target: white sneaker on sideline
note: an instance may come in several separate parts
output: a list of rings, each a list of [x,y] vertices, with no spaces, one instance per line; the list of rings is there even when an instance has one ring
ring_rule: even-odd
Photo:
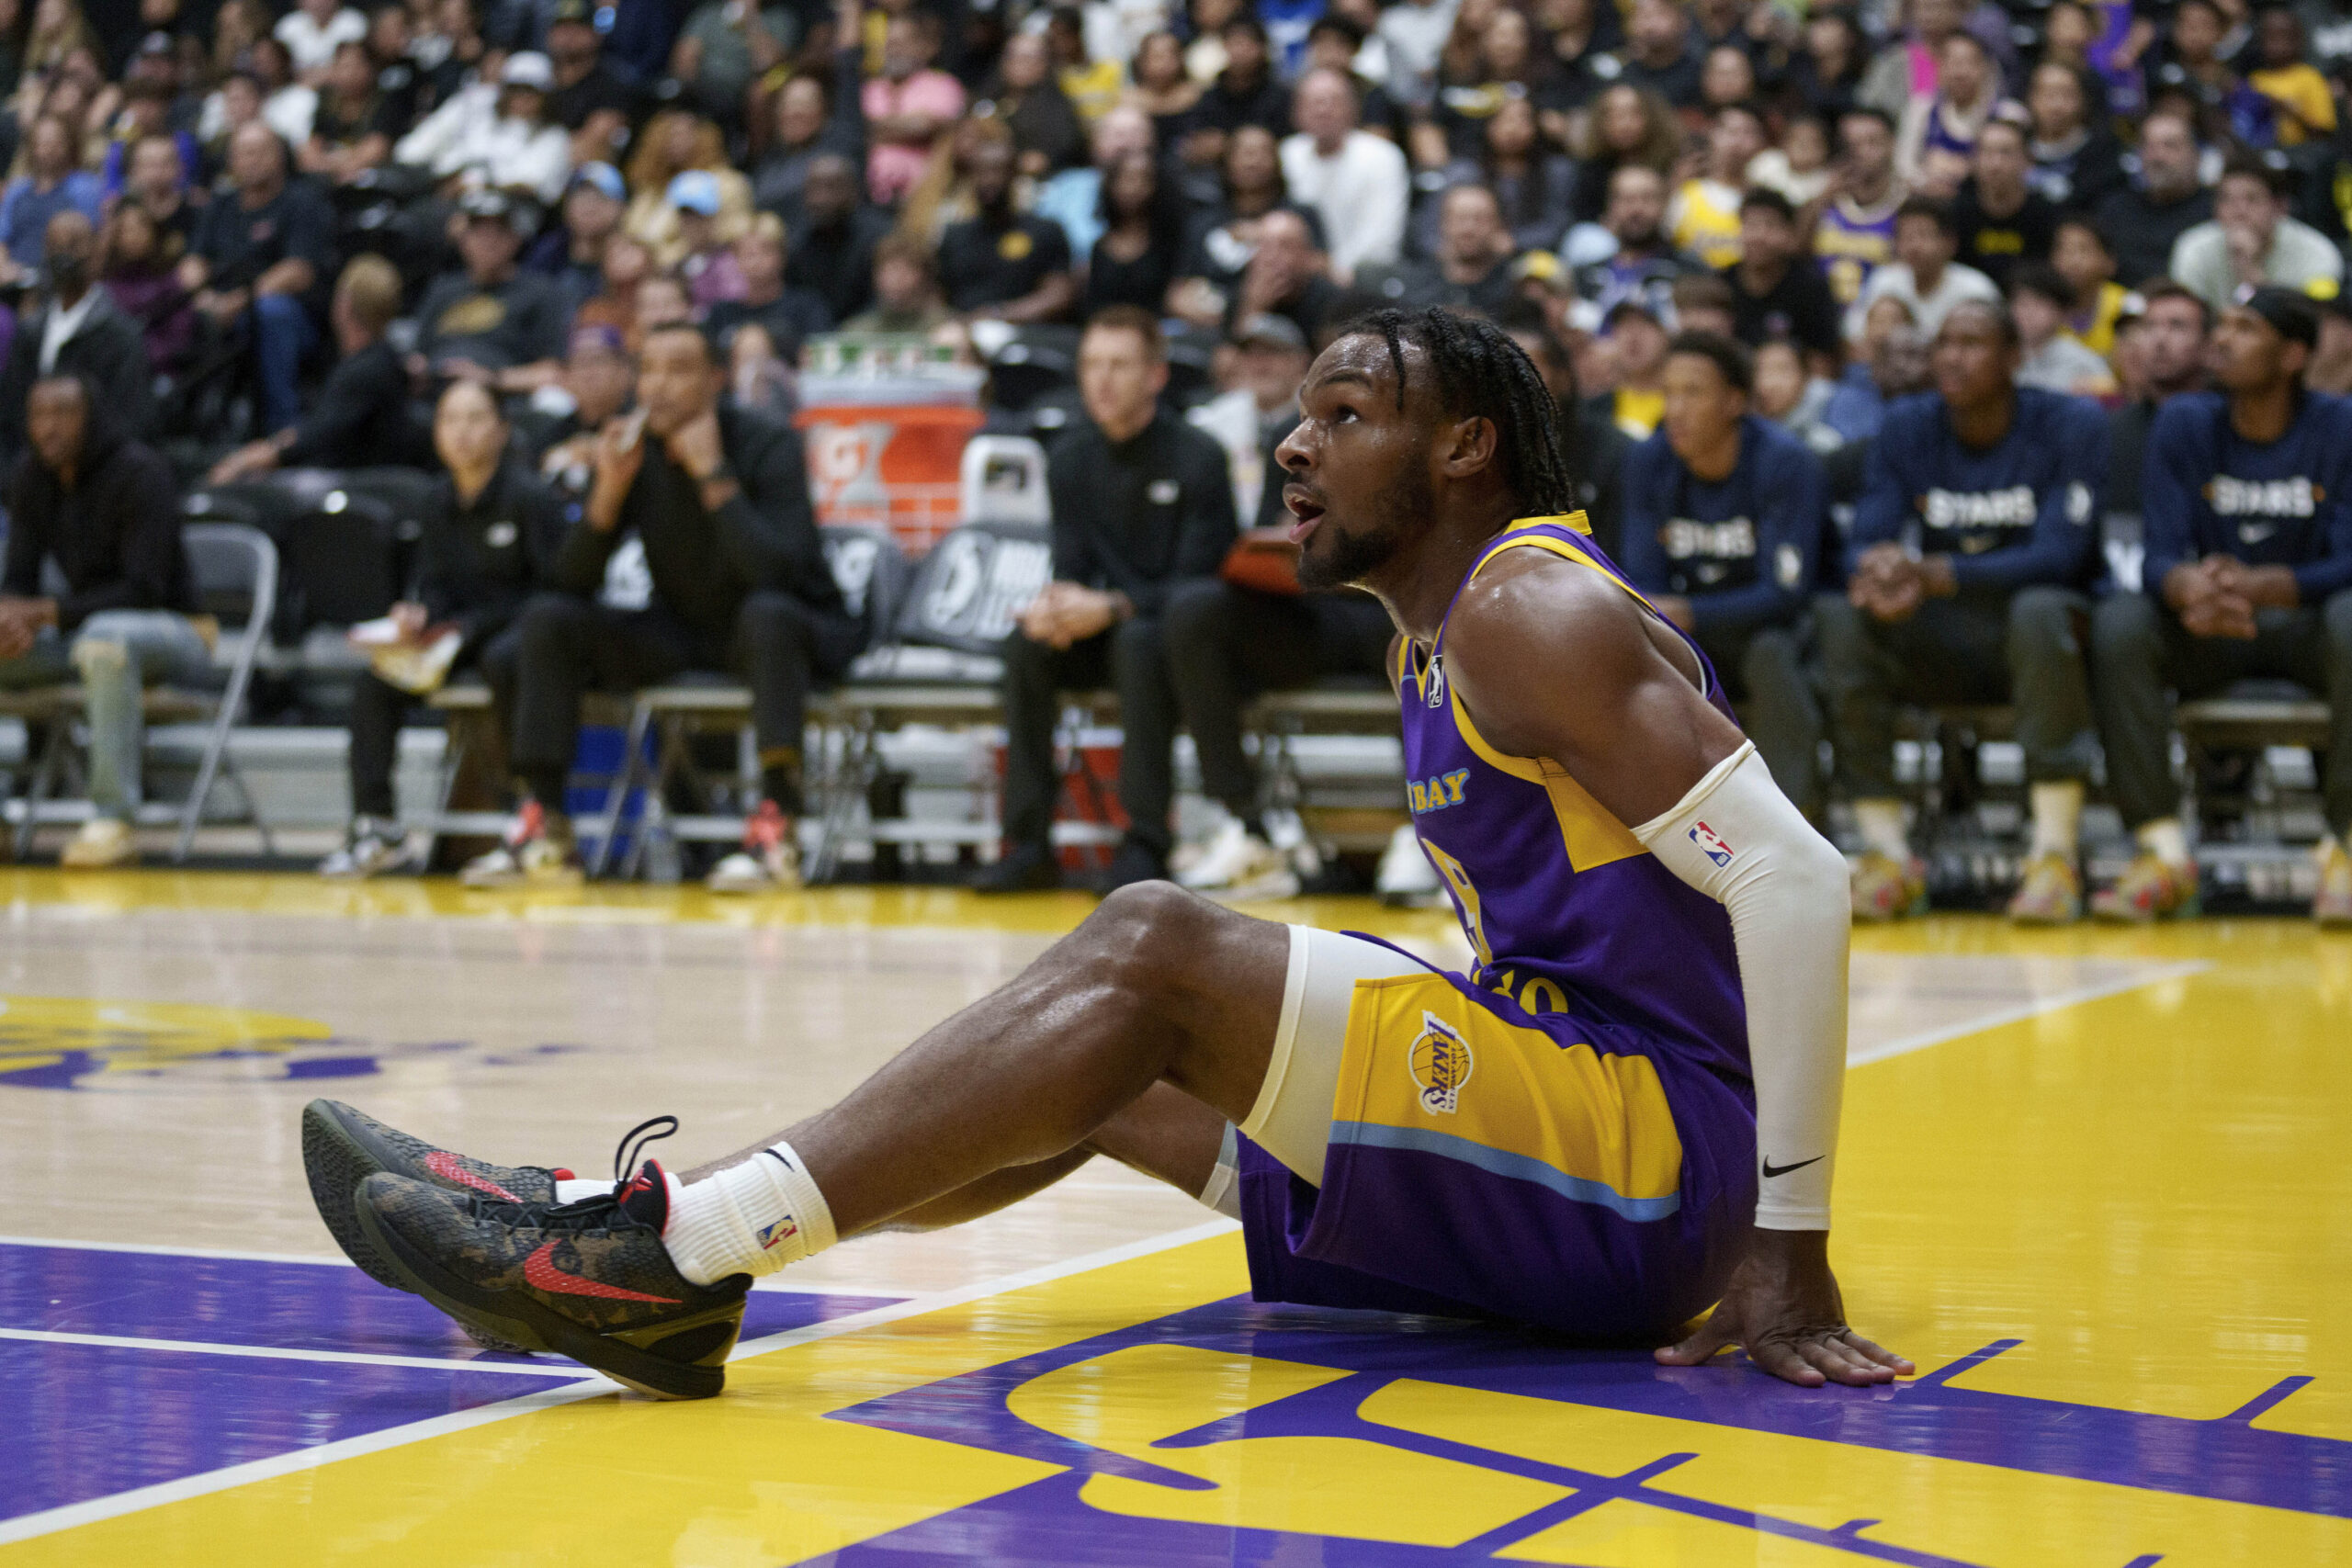
[[[76,869],[103,869],[137,863],[139,852],[132,828],[127,821],[99,817],[85,822],[61,853],[60,865]]]
[[[1206,843],[1196,861],[1179,877],[1181,885],[1194,891],[1242,901],[1295,897],[1299,893],[1299,882],[1286,857],[1261,837],[1248,831],[1240,822],[1228,817]]]
[[[1375,889],[1385,903],[1396,907],[1430,907],[1442,900],[1437,874],[1420,844],[1415,829],[1408,822],[1395,829],[1382,857],[1375,878]]]
[[[401,867],[411,856],[410,843],[403,829],[395,821],[362,816],[354,819],[345,844],[324,859],[317,870],[322,877],[336,880],[362,880]]]

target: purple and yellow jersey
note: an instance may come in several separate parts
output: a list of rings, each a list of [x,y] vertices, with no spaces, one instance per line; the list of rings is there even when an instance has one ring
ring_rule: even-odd
[[[1851,306],[1859,299],[1873,270],[1894,260],[1893,239],[1902,193],[1897,189],[1876,209],[1863,208],[1843,195],[1827,203],[1817,220],[1814,241],[1815,254],[1834,297],[1840,306]]]
[[[1444,625],[1425,660],[1410,641],[1401,645],[1398,682],[1409,797],[1418,836],[1448,887],[1476,959],[1473,983],[1515,999],[1528,1014],[1569,1011],[1636,1028],[1709,1069],[1745,1084],[1748,1077],[1744,1004],[1728,916],[1721,904],[1679,879],[1555,761],[1507,755],[1487,743],[1445,678]],[[1520,520],[1482,551],[1462,587],[1505,550],[1540,548],[1594,572],[1649,607],[1592,541],[1581,513]],[[1693,642],[1713,705],[1731,716],[1713,671]]]
[[[1664,1336],[1717,1298],[1754,1213],[1754,1120],[1742,996],[1728,918],[1721,905],[1679,880],[1555,762],[1502,754],[1481,736],[1446,680],[1443,626],[1425,660],[1405,644],[1396,669],[1412,807],[1419,839],[1448,886],[1477,961],[1469,976],[1433,972],[1358,981],[1351,1006],[1321,1183],[1306,1182],[1245,1139],[1240,1153],[1243,1221],[1254,1289],[1260,1298],[1332,1306],[1497,1315],[1579,1335]],[[1487,545],[1464,582],[1506,549],[1543,548],[1637,594],[1592,543],[1579,514],[1523,520]],[[1702,653],[1711,702],[1724,705]]]

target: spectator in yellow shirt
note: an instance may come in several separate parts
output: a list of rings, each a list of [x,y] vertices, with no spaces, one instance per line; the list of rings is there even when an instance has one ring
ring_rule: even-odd
[[[2323,73],[2306,60],[2301,22],[2293,11],[2280,5],[2260,10],[2256,22],[2257,56],[2262,64],[2247,75],[2247,84],[2271,100],[2277,109],[2277,142],[2286,148],[2334,133],[2338,123],[2332,94]]]
[[[2114,281],[2115,258],[2091,219],[2075,214],[2061,220],[2054,235],[2052,264],[2071,288],[2072,299],[2064,321],[2064,332],[2104,358],[2113,356],[2118,322],[2130,292]]]

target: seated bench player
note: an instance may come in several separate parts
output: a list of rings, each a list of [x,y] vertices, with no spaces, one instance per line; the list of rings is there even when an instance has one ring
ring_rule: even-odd
[[[1864,846],[1853,872],[1855,917],[1886,920],[1924,908],[1924,869],[1908,846],[1893,759],[1896,702],[2014,704],[2030,792],[2031,840],[2025,880],[2009,906],[2013,919],[2049,924],[2080,918],[2077,826],[2095,743],[2082,622],[2098,555],[2100,501],[2108,468],[2108,426],[2103,412],[2087,400],[2014,385],[2022,344],[2004,306],[1971,299],[1952,308],[1937,334],[1931,358],[1936,389],[1894,403],[1872,445],[1851,534],[1849,593],[1815,600],[1815,625],[1838,776],[1852,805]]]
[[[2110,789],[2140,851],[2117,885],[2094,897],[2096,915],[2135,922],[2195,911],[2198,885],[2169,762],[2171,715],[2166,688],[2193,699],[2249,677],[2286,677],[2327,699],[2331,711],[2315,916],[2323,925],[2352,925],[2352,402],[2302,389],[2303,372],[2318,338],[2318,311],[2306,297],[2270,287],[2220,312],[2206,356],[2217,391],[2184,392],[2163,402],[2150,427],[2143,477],[2144,592],[2115,592],[2099,604],[2093,627],[2096,683]]]
[[[436,1150],[324,1100],[304,1112],[305,1161],[322,1216],[356,1261],[492,1336],[571,1355],[637,1387],[681,1398],[718,1393],[752,1280],[868,1230],[944,1226],[1001,1208],[1106,1154],[1240,1216],[1261,1299],[1517,1320],[1575,1335],[1645,1337],[1667,1365],[1691,1366],[1738,1342],[1758,1366],[1800,1385],[1885,1383],[1912,1366],[1850,1331],[1826,1252],[1847,1032],[1845,863],[1777,789],[1730,717],[1703,655],[1586,546],[1544,386],[1521,350],[1489,322],[1385,310],[1347,329],[1317,359],[1302,391],[1302,423],[1280,449],[1308,584],[1360,583],[1384,601],[1399,630],[1393,654],[1408,777],[1446,781],[1416,826],[1453,893],[1475,965],[1442,973],[1374,940],[1256,920],[1159,881],[1128,886],[997,993],[944,1021],[828,1111],[679,1178],[649,1158],[617,1189],[562,1187],[550,1168],[499,1168]]]
[[[1824,722],[1804,661],[1803,615],[1818,570],[1826,505],[1823,465],[1802,441],[1748,410],[1755,364],[1748,349],[1730,337],[1687,332],[1673,339],[1665,368],[1666,411],[1659,431],[1634,447],[1627,462],[1625,524],[1620,565],[1665,617],[1691,635],[1724,679],[1726,694],[1749,705],[1744,725],[1774,779],[1810,820],[1819,822],[1824,805],[1817,757]]]

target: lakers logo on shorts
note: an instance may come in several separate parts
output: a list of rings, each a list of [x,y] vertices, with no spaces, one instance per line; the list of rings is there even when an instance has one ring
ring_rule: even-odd
[[[1431,1012],[1424,1011],[1422,1031],[1413,1042],[1408,1054],[1409,1071],[1420,1090],[1419,1101],[1425,1112],[1453,1115],[1457,1110],[1461,1090],[1472,1076],[1474,1062],[1471,1049],[1461,1032]]]

